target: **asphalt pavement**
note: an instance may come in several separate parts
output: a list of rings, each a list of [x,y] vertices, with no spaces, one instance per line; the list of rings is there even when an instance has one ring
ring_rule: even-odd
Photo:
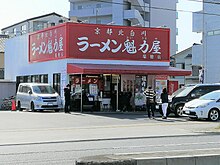
[[[168,117],[167,119],[162,119],[160,114],[157,112],[155,119],[149,119],[145,112],[125,112],[115,113],[109,112],[101,113],[97,112],[91,113],[77,113],[73,112],[69,114],[49,112],[32,112],[2,111],[0,117],[1,124],[0,129],[2,136],[0,136],[0,144],[23,143],[35,143],[51,141],[82,141],[89,140],[112,139],[120,138],[125,139],[125,138],[152,137],[177,136],[199,135],[205,132],[218,131],[219,124],[218,122],[198,121],[191,121],[185,118]],[[27,135],[25,134],[31,132],[32,133]],[[40,136],[42,132],[44,136]]]
[[[39,112],[30,112],[26,111],[22,112],[16,111],[0,111],[0,122],[1,120],[0,129],[0,147],[18,145],[43,144],[69,142],[78,142],[112,140],[116,139],[120,140],[148,138],[170,137],[197,136],[204,136],[204,134],[209,133],[218,134],[220,130],[220,122],[212,122],[201,120],[192,121],[187,118],[178,118],[171,116],[166,119],[162,119],[160,114],[157,112],[155,119],[148,119],[146,112],[103,112],[83,113],[71,112],[71,114],[66,114],[62,112],[56,113],[51,111]],[[151,156],[155,157],[154,153],[137,153],[131,154],[128,154],[105,155],[98,159],[116,159],[120,160],[122,159],[137,158]],[[211,154],[220,152],[218,150],[210,152],[204,150],[203,152]],[[97,157],[90,158],[90,160],[97,160]],[[171,151],[169,154],[172,155]],[[159,155],[166,154],[164,153]]]

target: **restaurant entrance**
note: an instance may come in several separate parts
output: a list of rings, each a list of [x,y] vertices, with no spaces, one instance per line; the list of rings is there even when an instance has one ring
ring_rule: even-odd
[[[143,110],[146,101],[144,96],[143,92],[148,85],[154,86],[154,82],[153,77],[155,76],[149,75],[144,75],[124,74],[120,75],[116,74],[102,74],[98,75],[87,74],[81,75],[77,74],[75,75],[69,75],[70,85],[71,83],[72,99],[71,110],[74,111],[84,112],[89,111],[89,112],[98,111],[112,111],[110,112],[118,111],[129,112]]]
[[[117,109],[117,94],[120,89],[120,75],[112,74],[103,74],[97,75],[85,74],[83,75],[70,75],[69,78],[71,86],[72,96],[72,110],[75,111],[116,111]],[[82,109],[81,107],[82,104]]]

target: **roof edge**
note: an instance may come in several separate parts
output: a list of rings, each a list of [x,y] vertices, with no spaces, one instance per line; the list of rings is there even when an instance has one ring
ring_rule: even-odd
[[[59,17],[65,17],[61,15],[54,12],[47,14],[35,17],[30,18],[22,21],[14,24],[1,29],[1,31],[3,31],[7,29],[8,28],[10,28],[17,25],[22,23],[29,22],[29,21],[41,18],[53,15],[55,15]]]

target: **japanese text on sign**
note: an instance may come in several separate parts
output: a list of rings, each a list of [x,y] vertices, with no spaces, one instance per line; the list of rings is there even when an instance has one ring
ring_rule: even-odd
[[[114,53],[112,54],[116,53],[125,52],[131,55],[136,53],[140,50],[143,54],[143,58],[146,58],[146,54],[150,52],[150,59],[161,59],[161,54],[160,49],[161,51],[160,43],[160,39],[159,41],[156,37],[152,44],[147,41],[147,35],[146,31],[142,31],[141,34],[142,38],[142,42],[140,45],[136,45],[134,37],[135,37],[135,33],[132,29],[130,32],[130,36],[127,36],[127,39],[122,43],[117,41],[117,39],[106,39],[101,42],[91,42],[89,37],[84,36],[80,37],[78,37],[78,39],[77,46],[78,44],[80,52],[84,52],[86,51],[90,48],[98,48],[100,53],[103,53],[107,51]],[[110,37],[113,33],[113,29],[108,28],[106,32]],[[101,34],[101,29],[96,27],[95,32],[96,36]],[[118,37],[120,36],[124,36],[124,32],[121,28],[118,32]]]
[[[53,29],[55,30],[46,31],[39,33],[36,35],[34,35],[34,38],[32,43],[31,41],[30,54],[30,58],[32,59],[36,59],[41,57],[39,56],[47,56],[55,58],[63,57],[64,55],[64,38],[62,34],[57,32],[57,29]]]

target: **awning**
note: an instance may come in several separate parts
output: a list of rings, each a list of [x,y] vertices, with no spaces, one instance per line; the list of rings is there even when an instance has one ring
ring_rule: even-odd
[[[180,69],[168,66],[155,66],[135,65],[130,65],[110,64],[67,64],[67,73],[70,74],[127,74],[146,75],[159,75],[178,76],[184,76],[191,75],[191,71]]]

